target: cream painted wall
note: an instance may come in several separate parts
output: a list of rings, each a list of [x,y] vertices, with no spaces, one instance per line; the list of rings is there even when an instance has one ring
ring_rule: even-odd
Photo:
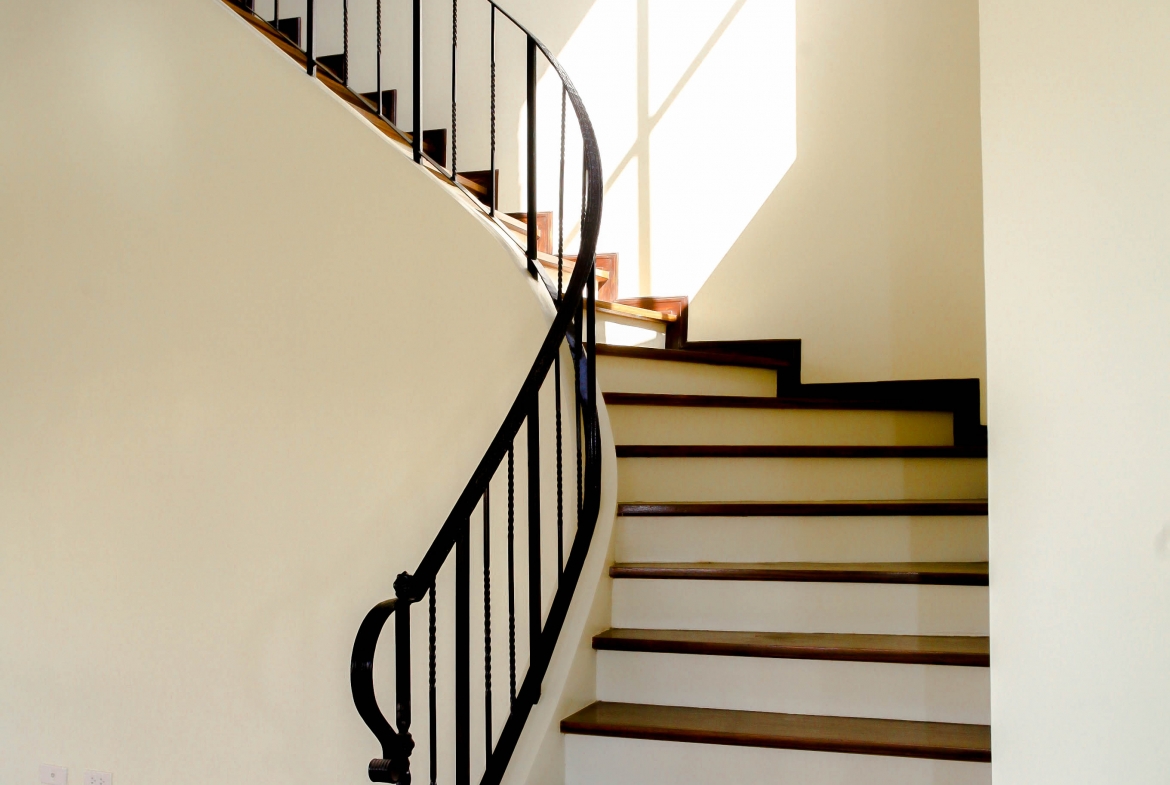
[[[377,746],[349,702],[348,659],[357,626],[368,607],[390,595],[393,574],[416,565],[510,404],[552,319],[546,296],[526,276],[518,254],[421,170],[216,0],[5,3],[0,47],[21,66],[21,78],[0,81],[0,624],[0,783],[33,783],[41,763],[106,770],[123,783],[361,782]],[[587,595],[567,652],[575,654],[592,596]],[[416,646],[425,647],[425,614],[416,614]],[[501,521],[507,497],[500,486],[492,508]],[[441,668],[450,665],[451,646],[441,637]],[[506,614],[503,581],[492,607]],[[497,538],[492,558],[503,564],[503,542]]]
[[[796,4],[796,159],[692,301],[691,332],[694,339],[802,338],[804,382],[985,376],[980,162],[978,13],[975,0],[940,3],[927,0],[827,3],[799,0]],[[745,127],[739,148],[751,158],[752,147],[771,143]],[[703,189],[703,174],[696,173],[695,188]]]
[[[1106,4],[1049,0],[982,0],[980,4],[986,227],[990,442],[990,514],[993,776],[997,785],[1164,784],[1170,771],[1170,670],[1170,482],[1170,417],[1165,392],[1170,384],[1170,76],[1170,5],[1130,0]]]

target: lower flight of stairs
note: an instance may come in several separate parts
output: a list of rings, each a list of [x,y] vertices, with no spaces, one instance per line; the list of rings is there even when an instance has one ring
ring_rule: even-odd
[[[618,447],[619,497],[611,629],[595,637],[598,701],[563,720],[568,785],[591,783],[865,783],[869,785],[985,785],[990,782],[990,742],[986,448],[966,387],[933,382],[925,386],[792,385],[790,369],[775,357],[731,357],[729,353],[600,347],[599,373]]]

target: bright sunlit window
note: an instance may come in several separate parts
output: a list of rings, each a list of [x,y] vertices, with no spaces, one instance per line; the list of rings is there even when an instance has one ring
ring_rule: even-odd
[[[598,250],[619,253],[619,287],[622,298],[643,295],[695,295],[793,163],[796,157],[795,0],[597,0],[558,57],[576,80],[598,134],[606,180],[603,228]],[[540,151],[540,194],[557,192],[557,146],[548,143]],[[580,213],[580,173],[567,174],[566,227],[573,226]],[[538,102],[543,108],[560,104],[560,83],[551,71],[541,80]],[[557,113],[544,111],[541,139],[558,139]],[[569,160],[579,160],[580,141],[570,120]]]

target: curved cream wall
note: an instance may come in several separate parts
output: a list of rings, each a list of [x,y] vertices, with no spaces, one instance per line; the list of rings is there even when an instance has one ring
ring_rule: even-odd
[[[68,765],[75,783],[85,768],[113,771],[119,783],[360,782],[377,747],[349,702],[348,661],[354,633],[367,608],[390,595],[393,574],[416,565],[510,404],[549,325],[550,314],[516,254],[437,184],[216,0],[111,0],[102,4],[7,3],[0,45],[22,74],[0,82],[0,613],[0,783],[35,782],[39,762]]]

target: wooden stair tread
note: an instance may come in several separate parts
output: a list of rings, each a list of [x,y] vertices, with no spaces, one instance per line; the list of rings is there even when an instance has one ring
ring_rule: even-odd
[[[383,103],[383,116],[392,124],[397,122],[397,89],[386,89],[382,91]],[[371,112],[377,115],[378,97],[377,91],[360,93],[360,97],[366,102]]]
[[[862,458],[987,458],[986,446],[894,446],[874,445],[870,446],[828,445],[616,445],[616,453],[619,458]]]
[[[596,305],[598,311],[604,311],[628,318],[658,323],[667,323],[676,321],[678,317],[672,313],[664,313],[616,302],[609,302],[597,300]]]
[[[885,562],[863,563],[798,562],[753,563],[700,562],[643,562],[639,563],[616,563],[609,569],[612,578],[810,582],[907,584],[988,586],[988,562]]]
[[[466,189],[479,196],[490,196],[490,188],[479,181],[468,177],[463,172],[458,172],[456,175],[457,182]]]
[[[303,66],[306,62],[306,55],[296,46],[283,35],[276,32],[268,21],[260,19],[249,9],[241,6],[231,0],[224,0],[224,4],[237,13],[241,18],[263,34],[272,42],[296,60]]]
[[[606,405],[643,406],[664,406],[706,408],[808,409],[845,410],[928,411],[951,411],[946,408],[938,407],[922,402],[901,402],[894,400],[831,398],[810,395],[771,397],[665,394],[658,393],[603,392]]]
[[[552,234],[552,225],[553,213],[549,211],[536,211],[536,232],[537,250],[547,253],[553,253]],[[528,212],[507,212],[507,216],[523,228],[523,233],[526,240],[528,235],[527,229],[528,225]]]
[[[593,648],[597,650],[775,658],[989,667],[989,638],[972,636],[936,636],[762,632],[641,629],[611,629],[593,637]]]
[[[513,217],[507,213],[497,209],[494,217],[509,230],[525,238],[527,237],[527,224]]]
[[[558,267],[558,261],[556,256],[543,253],[538,253],[538,260],[545,269],[555,274]],[[574,269],[576,265],[566,259],[563,265],[563,283],[567,285]],[[610,275],[607,271],[595,268],[595,275],[598,282],[604,283],[610,279]]]
[[[990,726],[896,720],[806,715],[622,703],[596,702],[560,722],[562,733],[713,744],[980,762],[991,761]]]
[[[738,517],[891,516],[988,516],[988,502],[984,500],[947,500],[899,501],[766,502],[717,502],[713,503],[691,502],[676,503],[642,502],[622,503],[618,504],[618,517]]]
[[[608,356],[671,362],[680,362],[773,370],[791,368],[793,363],[783,360],[738,356],[722,353],[698,351],[683,349],[665,349],[597,344],[597,352],[598,356]]]

